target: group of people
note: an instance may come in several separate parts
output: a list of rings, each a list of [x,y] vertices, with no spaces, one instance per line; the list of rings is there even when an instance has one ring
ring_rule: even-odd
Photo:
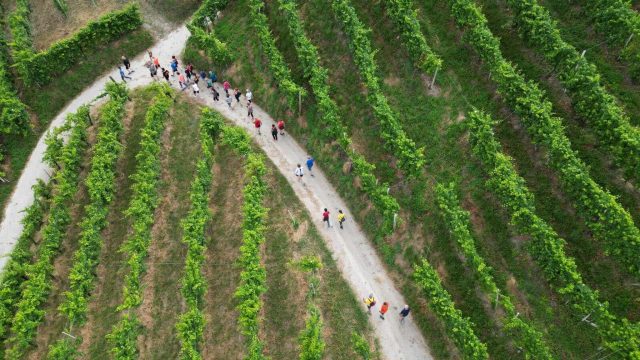
[[[375,297],[371,292],[368,297],[363,299],[364,302],[367,307],[368,314],[372,314],[372,308],[377,304]],[[402,323],[409,314],[410,312],[410,306],[405,304],[399,314],[400,316],[400,322]],[[388,311],[389,307],[389,303],[384,301],[379,311],[380,315],[379,315],[382,320],[385,320],[385,315]]]

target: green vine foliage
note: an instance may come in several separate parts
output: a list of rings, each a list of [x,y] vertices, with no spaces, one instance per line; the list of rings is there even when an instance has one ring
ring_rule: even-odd
[[[352,345],[354,350],[359,356],[362,360],[370,360],[373,356],[370,346],[367,340],[361,335],[353,331],[351,338]]]
[[[263,179],[267,170],[262,156],[253,152],[251,148],[251,140],[245,130],[237,127],[225,126],[222,130],[222,139],[224,144],[231,147],[240,154],[246,157],[245,164],[245,176],[247,182],[243,190],[244,199],[242,228],[243,232],[243,244],[240,248],[240,256],[237,262],[242,269],[240,276],[241,280],[234,295],[238,301],[236,308],[239,312],[238,323],[241,332],[248,341],[247,348],[246,360],[259,360],[268,359],[263,353],[263,344],[259,337],[259,331],[261,320],[260,315],[262,304],[261,295],[266,292],[266,269],[261,262],[260,249],[265,240],[264,232],[266,229],[265,222],[268,211],[263,204],[267,186]]]
[[[69,9],[66,0],[53,0],[54,4],[58,10],[62,13],[65,18],[67,17]]]
[[[195,42],[197,47],[205,51],[207,56],[217,63],[222,64],[230,63],[234,57],[227,45],[219,40],[213,31],[209,32],[207,30],[208,21],[214,21],[218,11],[222,10],[227,4],[228,0],[205,0],[192,16],[190,23],[186,24],[191,34],[190,40]]]
[[[640,359],[640,325],[631,323],[626,319],[619,319],[610,312],[608,304],[598,299],[598,292],[586,285],[577,269],[574,259],[567,256],[564,251],[565,241],[544,221],[536,213],[533,194],[527,189],[524,179],[518,175],[511,159],[501,152],[501,147],[495,138],[493,131],[494,121],[481,111],[474,111],[469,114],[470,128],[470,139],[474,155],[481,161],[489,176],[486,187],[499,198],[511,217],[511,222],[521,234],[528,234],[532,239],[526,248],[560,296],[564,298],[581,317],[589,315],[589,319],[597,325],[596,331],[602,339],[606,347],[628,359]]]
[[[632,79],[637,82],[640,81],[640,15],[633,9],[631,0],[587,0],[583,2],[586,8],[586,13],[595,23],[596,30],[604,35],[606,39],[621,48],[621,57],[629,66]]]
[[[131,219],[133,232],[124,243],[120,250],[128,255],[127,263],[131,271],[126,275],[123,291],[123,300],[116,310],[126,312],[107,337],[112,346],[111,353],[115,359],[133,359],[128,356],[131,352],[122,349],[136,349],[138,332],[129,330],[140,326],[136,317],[130,314],[130,309],[138,307],[142,301],[141,279],[145,271],[145,263],[151,239],[151,230],[154,223],[154,214],[159,199],[157,188],[160,178],[161,165],[159,155],[161,148],[160,138],[164,130],[165,122],[169,115],[169,110],[173,104],[172,91],[166,83],[158,84],[153,84],[157,93],[146,113],[140,141],[140,149],[136,157],[137,162],[135,172],[130,176],[133,181],[131,199],[125,215]]]
[[[627,266],[628,270],[636,275],[640,274],[640,264],[637,260],[640,255],[640,231],[635,225],[630,215],[609,192],[596,183],[590,176],[588,167],[571,147],[571,143],[565,134],[561,119],[552,114],[552,105],[535,83],[528,81],[501,55],[499,40],[489,30],[486,19],[473,0],[451,0],[453,15],[459,27],[466,30],[464,37],[476,50],[491,72],[493,78],[505,100],[520,118],[534,142],[545,146],[549,155],[549,164],[558,174],[564,189],[573,199],[576,209],[596,238],[604,243],[607,254],[614,256]]]
[[[550,360],[555,358],[544,341],[542,334],[519,315],[510,296],[502,294],[496,283],[491,269],[478,252],[470,228],[469,213],[461,208],[453,183],[448,186],[438,184],[436,188],[436,199],[443,218],[453,238],[462,252],[468,266],[474,271],[482,289],[495,305],[499,305],[505,310],[505,318],[501,319],[503,328],[514,338],[516,345],[524,350],[525,359],[543,359]]]
[[[343,24],[355,62],[359,70],[361,78],[368,91],[366,98],[380,124],[380,129],[387,151],[391,152],[398,160],[400,169],[407,175],[411,177],[419,177],[426,162],[423,149],[417,147],[413,140],[407,136],[388,103],[387,99],[382,92],[378,75],[379,71],[375,59],[375,52],[368,37],[370,31],[359,19],[355,10],[348,0],[331,0],[331,7],[338,18]]]
[[[627,178],[631,179],[636,185],[640,185],[640,129],[631,125],[629,117],[618,103],[617,99],[607,91],[600,81],[601,77],[596,67],[578,52],[574,47],[563,40],[559,30],[547,10],[538,4],[536,0],[506,1],[514,12],[515,18],[515,23],[520,31],[521,37],[534,46],[552,63],[556,65],[560,81],[565,86],[572,98],[576,112],[589,123],[599,137],[598,141],[607,146],[615,161],[623,170]]]
[[[419,288],[425,292],[429,305],[432,310],[442,321],[446,329],[449,336],[459,349],[461,354],[464,359],[488,359],[487,346],[478,339],[473,330],[474,325],[470,319],[463,317],[461,311],[455,308],[455,305],[450,295],[443,286],[436,271],[424,258],[421,263],[414,266],[414,272],[413,277]]]
[[[107,83],[107,92],[112,100],[101,109],[101,127],[98,133],[90,168],[86,182],[90,202],[85,207],[85,214],[80,224],[81,231],[79,241],[79,246],[73,257],[73,262],[69,275],[69,290],[64,293],[64,299],[59,308],[60,313],[67,319],[66,333],[72,333],[72,331],[85,323],[88,310],[88,298],[92,292],[96,269],[103,242],[101,231],[107,226],[107,218],[109,206],[115,195],[116,163],[122,148],[120,140],[123,130],[123,120],[125,112],[125,104],[128,99],[128,94],[124,86],[113,83]],[[77,349],[81,342],[80,337],[75,340],[65,336],[50,346],[48,355],[48,359],[72,359],[79,355]]]
[[[23,358],[35,336],[38,325],[42,322],[45,314],[41,307],[47,299],[52,285],[53,263],[71,220],[69,205],[78,188],[79,174],[83,155],[87,147],[88,107],[81,107],[77,113],[70,114],[66,120],[69,124],[70,132],[68,141],[60,155],[61,169],[55,173],[53,178],[54,186],[49,215],[42,229],[42,237],[35,262],[24,269],[26,277],[20,288],[21,292],[14,305],[15,313],[11,321],[11,332],[5,342],[5,359],[17,360]]]
[[[413,8],[413,0],[384,0],[382,1],[386,8],[389,16],[394,23],[407,50],[415,66],[423,72],[428,73],[432,73],[442,67],[442,61],[427,44],[427,42],[422,32],[420,24],[418,20],[417,13]]]
[[[299,360],[320,360],[323,358],[324,350],[326,345],[322,338],[322,331],[323,325],[319,310],[316,306],[311,304],[308,308],[308,313],[309,315],[305,322],[305,328],[301,333],[299,337],[300,351]]]
[[[219,128],[219,124],[223,123],[221,116],[208,108],[203,108],[200,129],[200,138],[202,150],[202,156],[196,167],[196,176],[192,182],[190,195],[191,207],[187,215],[182,221],[183,236],[182,240],[187,246],[187,254],[181,292],[186,301],[187,309],[179,317],[176,327],[181,346],[180,358],[186,360],[192,360],[203,359],[198,345],[202,342],[205,323],[205,318],[201,308],[203,303],[206,290],[206,283],[202,270],[206,246],[205,227],[211,216],[209,209],[209,192],[212,182],[211,170],[214,144],[213,140],[218,134],[211,129]]]
[[[44,85],[50,82],[57,76],[72,68],[78,61],[84,57],[86,52],[93,51],[102,45],[107,44],[140,27],[143,22],[139,7],[135,4],[127,5],[123,9],[109,13],[94,21],[88,22],[86,26],[70,37],[56,42],[47,49],[40,52],[35,52],[32,42],[29,18],[29,7],[28,0],[19,0],[15,11],[9,16],[9,26],[14,40],[10,45],[15,66],[25,84],[29,85],[36,84]]]
[[[35,235],[42,226],[45,219],[45,215],[49,209],[51,204],[51,192],[52,184],[46,184],[40,179],[33,188],[34,194],[34,202],[25,211],[25,215],[22,221],[23,228],[14,248],[11,253],[0,278],[0,341],[4,341],[8,335],[9,327],[17,309],[17,304],[22,295],[21,289],[29,271],[30,264],[33,260],[34,255],[31,249]],[[3,348],[0,352],[0,357],[2,357]]]
[[[249,0],[249,13],[252,25],[256,32],[261,44],[261,48],[268,60],[271,71],[280,89],[285,95],[288,101],[290,107],[295,107],[299,100],[299,96],[306,96],[306,90],[302,87],[296,84],[292,79],[291,72],[284,59],[277,47],[274,39],[269,29],[267,16],[263,12],[264,8],[264,4],[263,0]]]
[[[328,71],[320,65],[320,59],[317,49],[311,42],[304,31],[302,23],[297,11],[295,0],[279,0],[279,8],[286,15],[282,18],[285,19],[296,49],[297,54],[305,75],[308,79],[322,117],[328,138],[336,140],[340,148],[351,158],[354,173],[360,178],[363,190],[383,216],[383,223],[380,230],[384,236],[393,233],[393,216],[399,212],[399,205],[395,198],[387,193],[388,183],[379,183],[374,174],[375,166],[367,161],[363,156],[351,146],[352,142],[347,133],[348,130],[341,119],[337,105],[330,96],[330,88],[328,84]]]

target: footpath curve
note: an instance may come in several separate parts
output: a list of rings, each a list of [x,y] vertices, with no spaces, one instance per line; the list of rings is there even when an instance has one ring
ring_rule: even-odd
[[[202,93],[196,99],[219,112],[233,123],[246,129],[287,180],[310,214],[344,277],[358,298],[374,293],[378,302],[377,309],[384,300],[390,303],[390,310],[386,320],[380,320],[375,310],[369,320],[380,344],[383,358],[389,360],[414,360],[433,359],[429,349],[418,328],[410,316],[404,324],[400,323],[398,314],[405,301],[389,276],[371,244],[353,218],[347,206],[321,171],[322,163],[314,167],[314,178],[305,173],[304,182],[298,182],[294,175],[294,169],[299,162],[303,167],[308,153],[288,135],[281,136],[277,142],[272,141],[269,130],[276,121],[254,103],[254,114],[263,121],[262,135],[258,135],[246,113],[246,99],[242,98],[240,104],[234,102],[231,110],[223,100],[215,102],[203,86]],[[48,180],[49,167],[42,161],[45,147],[43,134],[33,152],[5,209],[4,219],[0,225],[0,271],[2,270],[22,230],[23,211],[33,202],[32,187],[38,179]],[[117,69],[94,82],[68,105],[51,123],[50,129],[61,126],[67,114],[76,111],[81,104],[89,103],[102,93],[109,76],[119,80]],[[151,47],[154,54],[164,61],[181,54],[189,35],[187,28],[183,26],[167,35]],[[145,65],[148,58],[145,52],[132,60],[133,79],[128,81],[129,87],[139,87],[153,82]],[[337,227],[328,228],[321,222],[321,212],[325,207],[331,210],[333,220],[338,209],[342,209],[349,219],[342,230]],[[177,86],[177,80],[172,77],[173,87]],[[218,84],[219,93],[224,92]],[[194,96],[188,88],[189,96]]]

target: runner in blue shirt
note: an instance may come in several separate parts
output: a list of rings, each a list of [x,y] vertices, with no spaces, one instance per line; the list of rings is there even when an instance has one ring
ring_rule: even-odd
[[[309,173],[312,177],[314,176],[312,172],[312,168],[314,165],[314,158],[310,156],[309,155],[307,162],[306,160],[306,164],[308,168]]]

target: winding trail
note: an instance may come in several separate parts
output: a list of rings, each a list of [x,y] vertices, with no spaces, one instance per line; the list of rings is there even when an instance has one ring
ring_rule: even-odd
[[[235,124],[246,129],[287,180],[316,223],[318,229],[337,263],[340,270],[358,298],[362,298],[373,292],[379,302],[370,319],[381,347],[383,358],[389,360],[413,360],[432,359],[429,349],[419,330],[410,315],[405,324],[400,323],[398,314],[405,301],[389,276],[371,244],[355,222],[347,206],[318,167],[314,167],[314,178],[305,173],[303,182],[296,181],[294,170],[298,163],[305,164],[307,152],[288,135],[283,136],[276,142],[271,139],[270,129],[275,120],[254,103],[254,114],[263,121],[262,135],[258,135],[246,113],[246,100],[241,97],[241,103],[234,102],[231,109],[223,100],[215,103],[203,85],[202,92],[196,99],[219,112]],[[4,219],[0,225],[0,269],[3,269],[22,229],[23,212],[33,201],[32,187],[38,179],[48,180],[51,171],[43,161],[45,132],[34,149],[28,162],[5,209]],[[50,129],[61,126],[67,114],[74,112],[83,104],[91,102],[102,93],[109,76],[119,80],[117,69],[95,82],[71,102],[51,123]],[[152,47],[153,54],[166,62],[172,56],[181,54],[190,32],[183,25],[167,35]],[[145,65],[148,58],[145,52],[132,60],[133,80],[128,81],[130,87],[139,87],[153,82]],[[343,230],[336,227],[328,228],[321,222],[321,212],[325,207],[330,209],[333,220],[338,209],[343,209],[348,219]],[[377,310],[384,300],[390,303],[390,310],[386,320],[378,319]],[[177,87],[177,80],[172,77],[173,85]],[[218,85],[221,95],[223,90]]]

